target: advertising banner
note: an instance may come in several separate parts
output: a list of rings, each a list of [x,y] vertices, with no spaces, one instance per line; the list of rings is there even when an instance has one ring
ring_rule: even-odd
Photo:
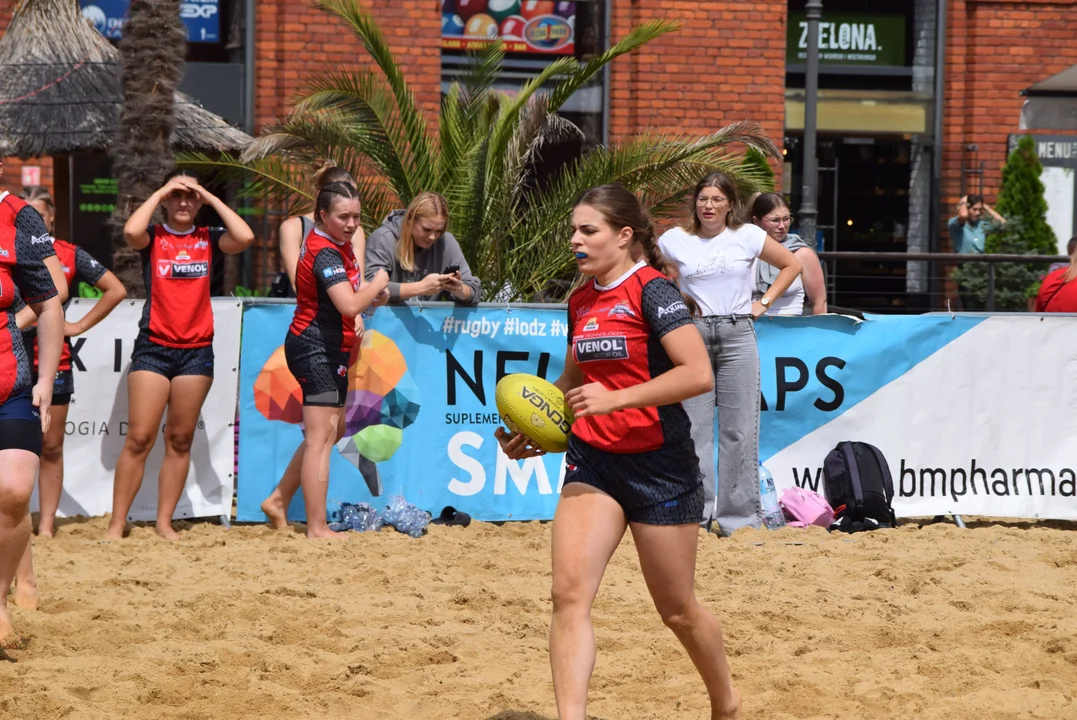
[[[821,64],[837,64],[883,66],[904,66],[906,62],[906,18],[902,15],[895,15],[833,12],[827,11],[819,25],[819,59]],[[808,25],[805,12],[790,12],[787,33],[787,64],[805,63],[807,59],[808,35]]]
[[[188,41],[195,43],[216,43],[220,41],[220,15],[219,0],[183,0],[180,4],[180,16],[188,30]],[[127,19],[131,0],[79,0],[83,16],[92,22],[97,30],[106,38],[118,40],[123,36],[123,27]]]
[[[956,514],[1077,519],[1077,397],[1071,371],[1077,364],[1077,317],[870,316],[866,322],[834,315],[812,318],[765,318],[757,323],[761,364],[761,457],[780,489],[797,485],[821,492],[824,455],[842,440],[861,440],[877,445],[889,460],[897,492],[894,505],[900,517]],[[503,457],[492,434],[500,422],[494,401],[495,382],[506,374],[524,371],[554,380],[562,370],[567,332],[564,310],[426,307],[378,309],[350,370],[347,436],[334,452],[330,472],[329,502],[369,502],[380,507],[394,493],[437,515],[449,504],[483,520],[551,518],[564,475],[562,454],[517,463]],[[242,361],[238,520],[264,520],[258,504],[270,493],[300,441],[301,398],[284,362],[282,346],[293,307],[277,305],[246,309]],[[299,496],[289,511],[293,520],[305,517]]]
[[[442,0],[442,48],[449,50],[468,50],[480,48],[493,39],[500,39],[508,52],[556,55],[572,55],[575,51],[576,2],[555,2],[544,0]]]
[[[123,301],[106,319],[82,336],[71,339],[75,393],[68,411],[64,452],[65,468],[64,488],[59,507],[59,516],[99,516],[111,511],[113,482],[116,462],[126,438],[128,419],[127,371],[143,308],[143,300]],[[234,484],[234,437],[240,330],[243,310],[235,299],[213,299],[215,379],[200,416],[191,453],[191,471],[174,517],[181,518],[231,515]],[[157,475],[164,452],[163,432],[148,457],[143,484],[131,508],[129,520],[152,521],[157,517]],[[73,299],[66,315],[73,322],[85,315],[97,299]],[[39,510],[36,487],[32,502],[33,512]]]

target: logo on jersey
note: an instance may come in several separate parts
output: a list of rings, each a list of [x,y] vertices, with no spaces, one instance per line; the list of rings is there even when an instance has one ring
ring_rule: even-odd
[[[657,312],[657,317],[661,318],[667,315],[671,315],[683,312],[687,313],[688,311],[687,305],[682,301],[678,301],[668,306],[659,308]]]
[[[200,240],[194,244],[193,249],[204,249],[209,247],[208,241],[204,240]]]
[[[339,365],[337,369],[338,375],[342,377],[346,377],[348,372],[348,368],[343,365]]]
[[[625,317],[631,317],[635,318],[636,314],[628,304],[624,302],[619,302],[608,311],[608,316]]]
[[[71,271],[70,267],[65,264],[61,263],[61,268],[62,272],[66,275],[70,273]]]
[[[38,244],[51,243],[54,239],[48,234],[40,236],[31,236],[31,245]]]
[[[584,362],[614,360],[625,360],[629,358],[629,353],[625,336],[611,336],[599,338],[576,340],[574,347],[574,355],[577,362]]]
[[[582,329],[582,332],[593,332],[599,330],[599,324],[596,317],[592,317],[584,326]]]
[[[590,307],[585,307],[587,308],[582,308],[577,311],[576,318],[581,319],[592,311]]]
[[[325,278],[331,278],[336,275],[341,275],[346,273],[345,268],[339,266],[335,267],[331,267],[323,269],[323,274]]]
[[[0,257],[9,257],[9,251],[4,248],[0,248]]]
[[[177,254],[175,260],[159,260],[157,268],[159,277],[177,279],[194,279],[208,276],[209,266],[208,261],[193,261],[188,253],[184,250],[180,250]]]

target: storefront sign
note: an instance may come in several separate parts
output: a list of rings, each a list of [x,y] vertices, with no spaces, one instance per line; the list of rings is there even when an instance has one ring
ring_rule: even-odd
[[[555,2],[544,0],[442,0],[442,48],[448,50],[468,50],[481,48],[493,40],[500,39],[508,52],[559,55],[572,55],[575,51],[576,2]]]
[[[220,41],[220,23],[219,0],[184,0],[180,4],[180,16],[188,30],[188,41],[194,43],[215,43]],[[121,39],[123,26],[126,22],[130,5],[130,0],[80,0],[83,16],[92,22],[97,30],[107,39]]]
[[[898,15],[872,15],[856,13],[825,13],[819,25],[819,56],[821,64],[867,65],[878,66],[904,66],[906,62],[906,17]],[[807,62],[808,26],[804,13],[790,13],[787,40],[787,64],[798,64]]]

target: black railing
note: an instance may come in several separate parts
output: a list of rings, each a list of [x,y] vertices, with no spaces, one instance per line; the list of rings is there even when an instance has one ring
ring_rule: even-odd
[[[945,309],[953,294],[946,291],[954,267],[972,263],[986,264],[986,296],[982,307],[961,307],[965,310],[996,310],[997,268],[999,264],[1025,264],[1044,268],[1053,263],[1069,263],[1067,256],[1031,255],[881,252],[820,252],[819,257],[825,263],[829,300],[831,304],[871,311],[884,310],[911,312]],[[906,263],[923,262],[927,264],[925,271],[918,278],[921,290],[910,290]]]

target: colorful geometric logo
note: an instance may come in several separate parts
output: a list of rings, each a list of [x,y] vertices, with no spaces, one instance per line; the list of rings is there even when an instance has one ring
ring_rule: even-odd
[[[403,443],[403,430],[415,422],[420,408],[419,390],[397,345],[384,334],[367,329],[360,343],[352,351],[347,372],[348,386],[344,412],[345,420],[345,437],[335,446],[341,455],[360,470],[373,496],[381,495],[381,480],[375,464],[390,459]],[[302,392],[298,383],[288,369],[283,346],[273,352],[263,367],[254,385],[255,408],[268,420],[302,424]]]

